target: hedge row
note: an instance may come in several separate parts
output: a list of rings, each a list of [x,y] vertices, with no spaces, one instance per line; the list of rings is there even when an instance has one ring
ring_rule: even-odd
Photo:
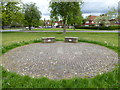
[[[95,26],[82,26],[76,25],[75,28],[78,29],[89,29],[102,30],[116,30],[120,29],[120,25],[118,26],[107,26],[109,27],[103,26],[99,27]]]

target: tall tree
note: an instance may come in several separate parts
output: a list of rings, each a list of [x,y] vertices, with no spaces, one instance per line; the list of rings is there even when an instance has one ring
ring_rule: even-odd
[[[50,6],[49,6],[51,9],[50,14],[51,12],[51,16],[52,18],[56,18],[60,17],[63,21],[63,33],[66,34],[66,24],[68,23],[72,23],[70,24],[75,23],[76,23],[78,18],[81,18],[79,17],[81,13],[80,10],[80,4],[81,6],[82,2],[63,2],[60,0],[58,1],[60,2],[50,2]],[[79,20],[78,21],[79,23]],[[74,21],[76,22],[73,22]]]
[[[112,8],[106,13],[110,21],[112,19],[115,19],[111,21],[111,25],[112,25],[116,22],[119,22],[120,24],[119,19],[120,16],[117,14],[119,13],[117,9],[113,7],[114,8]]]
[[[95,21],[97,25],[101,26],[105,26],[110,24],[109,19],[110,18],[106,15],[104,14],[102,15],[101,15],[95,18],[94,21],[94,23]]]
[[[20,3],[16,2],[1,2],[2,10],[2,28],[3,30],[5,25],[10,25],[10,27],[13,22],[14,24],[16,14],[18,13],[21,8],[17,5]],[[18,19],[19,21],[18,17],[20,17],[20,15],[18,15],[16,21]]]
[[[96,24],[98,24],[100,26],[110,25],[111,24],[111,25],[114,24],[118,18],[118,12],[117,12],[117,9],[116,9],[113,7],[113,8],[111,8],[111,10],[108,11],[106,14],[102,14],[102,15],[100,15],[99,17],[96,17],[94,21],[96,22]],[[110,22],[111,19],[116,19],[115,21]],[[113,23],[111,24],[111,23]]]
[[[80,5],[78,2],[74,2],[72,3],[73,5],[73,11],[74,11],[70,16],[69,14],[67,22],[69,25],[73,25],[73,26],[77,25],[81,25],[83,20],[82,14],[81,10]],[[81,4],[82,4],[82,3],[81,2]],[[74,7],[75,6],[77,7]],[[70,8],[70,10],[71,10],[71,9]],[[74,27],[74,29],[75,29],[75,28]]]
[[[31,30],[31,26],[34,26],[37,22],[38,24],[41,17],[41,13],[35,3],[28,3],[30,4],[25,4],[24,7],[24,14],[26,23],[29,27],[29,30]]]
[[[24,14],[20,11],[18,12],[17,12],[14,14],[13,14],[11,18],[12,18],[11,26],[23,26],[24,24],[23,25],[24,21]]]
[[[106,13],[109,18],[109,19],[116,18],[117,18],[118,14],[118,10],[117,9],[113,7],[114,8],[112,8]]]

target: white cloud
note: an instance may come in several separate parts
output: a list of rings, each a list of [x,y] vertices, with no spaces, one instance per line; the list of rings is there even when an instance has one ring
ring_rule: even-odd
[[[81,15],[85,18],[90,15],[98,16],[102,14],[100,13],[85,13]]]
[[[109,6],[110,7],[114,7],[118,6],[118,1],[120,1],[120,0],[84,0],[82,1],[86,3],[87,1],[87,3],[90,2],[92,3],[88,6],[84,6],[84,7],[86,10],[87,11],[92,12],[90,13],[86,13],[88,14],[83,13],[83,15],[84,17],[89,14],[89,15],[94,11],[99,11],[98,14],[96,12],[92,13],[95,15],[99,15],[99,13],[106,10],[107,12]],[[48,9],[50,0],[22,0],[23,3],[27,3],[32,2],[36,3],[36,4],[39,8],[42,13],[42,19],[47,18],[45,19],[49,19],[49,7]],[[96,2],[101,2],[104,4],[102,5],[98,5],[96,6],[95,4],[91,4]]]
[[[21,2],[26,3],[32,2],[36,3],[36,4],[40,9],[43,13],[44,12],[48,11],[49,1],[51,0],[24,0]]]
[[[49,20],[50,18],[50,16],[44,16],[43,14],[42,19],[42,20],[46,19],[44,20]]]

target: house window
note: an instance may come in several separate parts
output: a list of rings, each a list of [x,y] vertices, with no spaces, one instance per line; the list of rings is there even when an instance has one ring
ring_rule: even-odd
[[[86,23],[89,23],[89,21],[86,21]]]

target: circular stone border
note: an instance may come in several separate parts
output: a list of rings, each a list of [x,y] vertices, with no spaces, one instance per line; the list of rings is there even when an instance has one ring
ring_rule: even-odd
[[[52,77],[49,79],[64,79],[62,78],[52,78]],[[88,75],[88,77],[93,77],[91,76],[89,76],[89,72]],[[27,45],[23,46],[24,47]],[[86,75],[85,78],[87,75],[86,73]],[[61,53],[60,51],[59,53]],[[77,73],[73,73],[75,74]],[[45,76],[47,76],[46,74]],[[94,76],[96,75],[92,75]],[[31,44],[30,43],[30,45],[31,45]],[[95,44],[94,43],[94,45],[95,45]],[[99,46],[99,45],[98,44],[98,46]],[[102,47],[102,46],[101,45],[101,47]],[[19,48],[19,47],[18,46],[18,48]],[[59,47],[59,49],[60,49],[60,48]],[[10,71],[11,71],[11,70],[10,69]],[[18,71],[18,73],[19,73],[19,72]],[[98,74],[99,74],[99,73],[98,72]],[[100,72],[100,74],[101,74],[101,73]],[[75,76],[76,76],[77,75],[75,75]],[[69,77],[68,76],[68,78],[69,78]],[[70,78],[71,78],[71,77],[70,76]]]

